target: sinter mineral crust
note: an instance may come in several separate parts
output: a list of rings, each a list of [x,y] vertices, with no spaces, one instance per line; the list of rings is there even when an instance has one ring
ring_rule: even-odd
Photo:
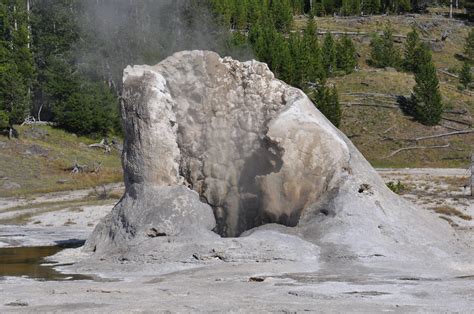
[[[122,115],[126,135],[123,156],[126,193],[114,209],[98,226],[86,244],[86,249],[106,256],[117,253],[138,254],[155,250],[157,259],[186,259],[189,255],[209,252],[211,245],[230,250],[223,237],[241,237],[234,240],[240,250],[259,250],[258,242],[269,246],[268,254],[292,254],[293,258],[317,258],[320,252],[346,252],[347,256],[378,256],[406,261],[443,260],[460,246],[447,223],[413,206],[387,189],[383,181],[348,139],[323,116],[303,92],[276,79],[266,64],[254,61],[241,62],[206,51],[185,51],[176,54],[155,66],[136,66],[125,69]],[[174,239],[175,247],[171,248],[162,238]],[[279,241],[286,241],[286,247],[281,249]],[[255,254],[248,253],[245,258],[252,259]]]

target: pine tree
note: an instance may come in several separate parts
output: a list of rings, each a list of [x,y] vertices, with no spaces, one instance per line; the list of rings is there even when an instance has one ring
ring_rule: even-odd
[[[356,49],[352,40],[345,34],[337,43],[336,48],[337,46],[337,68],[343,71],[348,74],[353,72],[357,64]]]
[[[353,15],[352,8],[352,0],[342,0],[342,6],[340,10],[340,14],[344,16],[348,16]]]
[[[303,38],[303,49],[304,63],[302,70],[304,71],[303,75],[306,82],[317,82],[325,79],[326,75],[323,65],[322,54],[317,35],[317,31],[314,19],[310,19],[304,31]]]
[[[68,131],[83,135],[87,135],[91,134],[104,136],[111,132],[114,127],[114,122],[118,120],[117,116],[118,112],[116,106],[116,97],[104,83],[100,82],[92,83],[85,79],[76,78],[80,83],[78,87],[72,91],[70,95],[63,101],[57,102],[54,108],[55,120],[58,124],[58,126]]]
[[[430,49],[426,44],[421,44],[417,50],[419,64],[415,73],[415,79],[416,83],[413,96],[412,95],[413,112],[415,119],[420,122],[427,125],[435,125],[440,122],[443,109],[442,98],[439,89],[439,82],[437,76],[437,72],[432,60]]]
[[[284,36],[280,34],[275,32],[273,36],[272,45],[270,46],[271,60],[270,64],[272,71],[274,71],[276,76],[282,80],[290,84],[294,81],[294,65],[292,61],[291,54],[288,44]]]
[[[294,76],[291,85],[295,86],[302,89],[306,80],[307,61],[309,58],[307,54],[307,51],[304,46],[302,38],[296,33],[292,33],[289,38],[288,43],[292,61],[294,69]]]
[[[339,127],[341,122],[342,113],[340,104],[338,99],[338,95],[337,91],[335,87],[329,88],[325,84],[321,84],[317,89],[315,94],[310,97],[320,111],[334,126]]]
[[[329,32],[325,35],[324,39],[322,53],[322,59],[325,72],[327,77],[331,76],[337,68],[337,62],[336,49],[334,39],[331,33]]]
[[[291,25],[293,21],[293,17],[292,10],[289,0],[281,0],[277,1],[270,1],[269,12],[273,19],[276,29],[280,32],[286,32],[290,30]]]
[[[24,2],[17,0],[0,0],[0,102],[0,110],[8,115],[9,124],[21,123],[28,114],[31,107],[31,96],[30,91],[33,79],[34,71],[31,52],[29,48],[28,33],[28,26],[27,22],[28,18]]]
[[[336,12],[338,8],[335,1],[333,0],[321,0],[321,3],[322,9],[326,15],[331,15]]]
[[[364,14],[370,14],[368,15],[376,14],[380,14],[381,4],[380,0],[365,0],[364,2],[363,0],[362,10]]]
[[[9,116],[7,112],[3,110],[0,110],[0,131],[8,128],[10,124],[9,121]]]
[[[472,81],[473,80],[471,72],[471,66],[469,62],[465,61],[462,68],[459,76],[460,82],[464,88],[468,88],[469,85]]]
[[[474,63],[474,28],[471,28],[471,29],[466,40],[464,48],[465,55],[466,57],[469,61],[470,62]]]
[[[416,71],[417,64],[416,59],[417,61],[417,56],[416,54],[418,49],[421,42],[417,30],[413,27],[411,32],[407,34],[407,39],[405,43],[404,52],[404,61],[403,63],[405,71],[414,72]]]
[[[397,47],[395,46],[393,36],[393,30],[389,24],[385,29],[382,36],[374,35],[371,44],[371,53],[369,63],[372,66],[383,68],[386,67],[391,67],[398,68],[401,62],[400,53]]]
[[[464,7],[465,7],[468,14],[470,20],[473,21],[474,21],[474,0],[465,0],[464,3]]]

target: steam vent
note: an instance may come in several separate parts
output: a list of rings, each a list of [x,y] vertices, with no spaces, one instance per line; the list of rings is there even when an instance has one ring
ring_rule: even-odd
[[[155,66],[136,66],[125,69],[122,117],[126,136],[123,155],[126,190],[125,195],[110,214],[98,225],[86,244],[86,250],[103,255],[125,252],[130,255],[151,254],[158,260],[177,260],[189,258],[194,254],[212,254],[220,245],[229,258],[252,259],[263,252],[258,243],[264,243],[272,256],[293,254],[296,259],[317,259],[320,253],[331,251],[346,256],[375,256],[406,261],[441,261],[461,247],[447,223],[414,207],[388,190],[382,180],[347,138],[325,118],[303,92],[276,79],[265,63],[252,61],[242,63],[207,51],[185,51],[177,53]]]

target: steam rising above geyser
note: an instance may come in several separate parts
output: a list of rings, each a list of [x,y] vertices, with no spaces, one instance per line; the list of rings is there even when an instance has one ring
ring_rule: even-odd
[[[123,69],[129,64],[155,64],[160,61],[178,51],[199,49],[212,50],[241,59],[251,59],[251,53],[246,51],[239,51],[239,55],[227,45],[230,34],[229,30],[219,25],[204,1],[185,0],[86,0],[82,3],[83,13],[80,22],[85,34],[92,34],[94,46],[82,53],[79,58],[83,64],[89,64],[102,76],[120,86]]]

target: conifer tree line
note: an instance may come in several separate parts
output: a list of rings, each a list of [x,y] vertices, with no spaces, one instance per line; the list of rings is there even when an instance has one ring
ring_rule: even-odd
[[[294,15],[305,13],[309,7],[309,1],[289,0],[272,1],[266,0],[223,0],[210,0],[214,10],[218,14],[220,22],[227,27],[235,30],[234,37],[240,38],[241,42],[248,41],[257,59],[266,63],[278,78],[289,84],[302,89],[307,92],[319,108],[331,121],[334,125],[339,126],[341,117],[341,112],[335,87],[328,87],[326,81],[330,77],[352,73],[357,67],[357,52],[352,39],[347,36],[336,38],[329,32],[321,40],[318,36],[316,23],[312,17],[308,15],[308,22],[302,33],[291,32]]]
[[[210,49],[226,55],[252,55],[243,42],[229,36],[228,31],[221,31],[217,28],[206,2],[194,0],[27,0],[0,0],[0,130],[23,122],[28,115],[43,121],[54,122],[57,126],[78,134],[101,135],[112,132],[120,132],[118,97],[121,92],[121,81],[123,69],[130,64],[155,64],[176,51],[187,49]]]
[[[20,122],[28,111],[31,105],[31,91],[34,79],[34,68],[33,56],[29,47],[28,15],[26,11],[26,2],[17,0],[13,1],[2,0],[0,3],[0,71],[1,75],[0,80],[0,127],[4,127],[10,124]]]
[[[429,5],[449,5],[451,0],[238,0],[210,0],[215,9],[221,16],[224,22],[231,25],[235,29],[240,29],[259,20],[265,12],[269,13],[280,18],[280,26],[287,26],[290,19],[290,15],[298,15],[307,14],[315,16],[338,15],[346,16],[355,15],[396,14],[408,12],[417,12]],[[469,8],[474,7],[471,0],[460,0],[459,6]]]
[[[187,49],[210,49],[222,54],[246,59],[252,57],[267,63],[279,78],[308,92],[319,108],[335,125],[339,125],[341,113],[336,88],[327,86],[327,78],[352,73],[358,64],[356,48],[348,36],[336,37],[329,33],[319,38],[313,15],[398,13],[413,9],[429,1],[411,0],[167,0],[0,0],[0,129],[21,123],[29,115],[41,120],[54,122],[60,127],[75,133],[103,135],[107,133],[120,131],[118,115],[118,97],[121,92],[121,79],[123,68],[129,64],[154,64],[176,51]],[[377,67],[393,67],[419,74],[420,85],[432,88],[438,86],[435,80],[422,84],[422,78],[432,77],[433,67],[420,68],[422,64],[432,64],[428,48],[421,45],[417,34],[410,33],[403,55],[395,45],[389,27],[383,35],[373,37],[370,64]],[[294,15],[305,14],[308,22],[302,33],[292,31]],[[469,71],[472,61],[467,61],[461,72],[461,83],[467,86],[472,79]],[[419,104],[434,103],[436,99],[425,100],[418,91]]]
[[[77,0],[0,0],[0,128],[22,123],[27,116],[31,114],[37,119],[48,120],[67,130],[81,134],[104,134],[118,129],[117,99],[113,90],[104,81],[91,78],[78,67],[75,50],[80,36],[80,31],[75,21],[80,12],[80,6]]]

